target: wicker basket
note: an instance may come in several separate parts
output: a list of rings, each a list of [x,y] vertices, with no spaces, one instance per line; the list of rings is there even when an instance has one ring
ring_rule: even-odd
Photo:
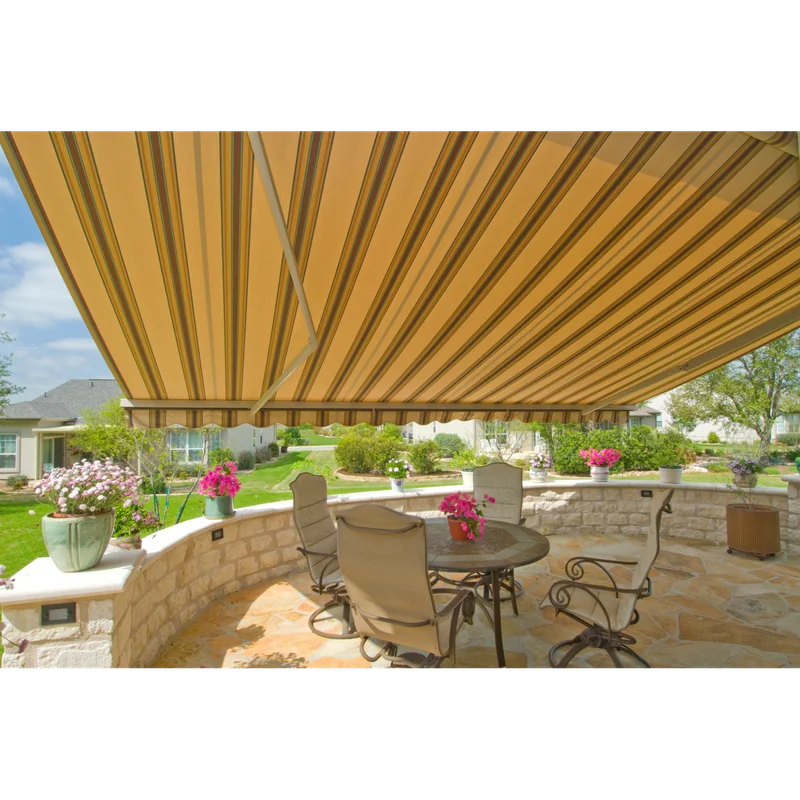
[[[728,552],[738,551],[758,555],[762,561],[766,556],[776,554],[780,549],[780,520],[778,510],[772,507],[745,503],[726,505],[727,535]]]

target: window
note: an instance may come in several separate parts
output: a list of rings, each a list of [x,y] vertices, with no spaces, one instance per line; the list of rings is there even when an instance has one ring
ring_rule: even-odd
[[[487,421],[484,426],[484,435],[488,442],[493,442],[500,447],[506,446],[508,442],[508,435],[509,423],[501,421]]]
[[[642,418],[640,417],[630,417],[629,421],[630,423],[630,427],[637,427],[642,425]]]
[[[660,413],[659,413],[655,415],[655,427],[658,429],[662,428],[663,424],[662,419],[662,417]]]
[[[170,431],[169,444],[171,460],[183,463],[202,463],[204,453],[204,435],[202,430],[175,428]],[[211,434],[208,446],[209,452],[219,447],[221,442],[221,433],[217,431]]]
[[[18,438],[16,434],[0,434],[0,469],[9,470],[18,470],[17,459],[17,440]]]
[[[800,414],[788,414],[782,418],[783,425],[779,427],[779,432],[786,433],[800,433]],[[783,430],[780,430],[782,426]]]

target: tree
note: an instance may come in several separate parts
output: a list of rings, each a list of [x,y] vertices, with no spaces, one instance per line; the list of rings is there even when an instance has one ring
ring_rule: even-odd
[[[0,357],[0,412],[8,405],[8,398],[23,391],[25,389],[10,382],[12,354]],[[0,331],[0,343],[7,343],[14,340],[10,333],[5,331]],[[0,319],[5,317],[5,314],[1,314]]]
[[[760,348],[685,384],[671,394],[667,407],[677,427],[690,431],[700,422],[719,422],[753,429],[759,437],[758,459],[767,463],[773,425],[779,416],[800,411],[800,329],[766,344]]]
[[[494,459],[508,463],[522,450],[530,445],[532,425],[515,420],[508,422],[494,420],[484,422],[484,437],[489,451]]]

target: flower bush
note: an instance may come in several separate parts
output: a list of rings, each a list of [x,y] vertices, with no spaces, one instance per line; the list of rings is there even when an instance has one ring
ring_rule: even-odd
[[[8,589],[9,590],[14,588],[13,579],[9,578],[5,578],[1,577],[5,574],[6,569],[5,565],[0,564],[0,588]]]
[[[742,476],[747,475],[753,475],[761,472],[763,468],[759,462],[751,459],[744,458],[740,459],[735,459],[727,464],[728,468],[736,475]]]
[[[130,506],[136,498],[141,481],[129,468],[123,468],[113,464],[112,460],[90,462],[85,459],[67,468],[56,468],[35,484],[35,492],[41,500],[51,504],[55,512],[62,514],[77,515],[98,514],[107,512],[121,504],[125,507]]]
[[[211,470],[201,479],[199,487],[199,493],[206,496],[213,498],[220,496],[229,496],[233,497],[238,493],[241,488],[241,483],[236,477],[237,466],[233,461],[227,461]]]
[[[411,471],[411,467],[404,459],[393,459],[388,461],[385,467],[385,472],[388,477],[396,479],[404,479],[408,477]]]
[[[466,533],[468,538],[472,540],[479,540],[483,538],[485,524],[484,511],[488,503],[495,503],[495,498],[485,493],[483,501],[479,503],[476,498],[466,493],[458,492],[445,496],[439,506],[439,510],[443,512],[450,518],[460,521],[462,530]]]
[[[143,535],[158,530],[161,526],[160,520],[151,512],[145,510],[138,501],[128,505],[122,504],[116,508],[115,527],[112,536],[118,538],[139,534]]]
[[[613,467],[620,459],[622,455],[620,451],[613,448],[598,450],[594,448],[586,450],[581,450],[580,453],[586,464],[591,467]]]
[[[551,462],[549,456],[544,453],[535,453],[530,460],[530,468],[535,469],[549,469],[551,466]]]

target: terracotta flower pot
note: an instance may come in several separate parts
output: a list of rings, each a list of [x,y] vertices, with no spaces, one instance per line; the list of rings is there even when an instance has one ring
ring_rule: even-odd
[[[466,532],[461,528],[462,522],[452,517],[448,517],[448,522],[450,534],[452,539],[458,541],[470,541]]]

